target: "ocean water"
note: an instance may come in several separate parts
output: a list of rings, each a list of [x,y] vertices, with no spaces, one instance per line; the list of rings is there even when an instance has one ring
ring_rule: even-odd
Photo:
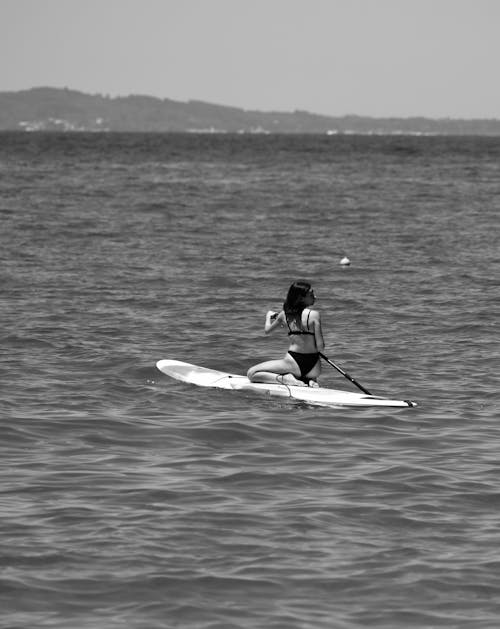
[[[499,282],[500,140],[496,138],[43,134],[0,134],[0,431],[0,627],[10,628],[161,628],[212,629],[497,628],[500,623],[500,573]],[[313,282],[323,323],[327,355],[375,394],[418,401],[415,409],[361,409],[321,408],[234,392],[202,389],[169,379],[154,368],[158,358],[174,358],[240,374],[257,361],[284,354],[287,336],[263,336],[264,313],[280,307],[289,284],[300,277]],[[320,381],[325,387],[356,389],[326,364]],[[345,254],[352,260],[349,268],[338,264]]]

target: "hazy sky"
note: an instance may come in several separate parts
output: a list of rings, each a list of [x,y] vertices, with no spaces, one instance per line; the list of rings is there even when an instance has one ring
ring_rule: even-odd
[[[144,94],[184,101],[194,99],[251,109],[289,111],[300,109],[331,115],[355,114],[376,116],[483,117],[500,118],[500,0],[0,0],[0,91],[13,91],[38,86],[68,87],[86,92],[113,95]]]

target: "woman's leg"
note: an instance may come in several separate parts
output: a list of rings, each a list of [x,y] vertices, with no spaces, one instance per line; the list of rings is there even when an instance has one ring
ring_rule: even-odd
[[[296,363],[287,355],[284,359],[267,361],[256,365],[250,368],[246,374],[251,382],[272,383],[278,382],[277,376],[287,374],[287,384],[305,385],[302,381],[297,380],[300,376],[300,371]],[[288,374],[292,374],[292,378],[288,378]]]

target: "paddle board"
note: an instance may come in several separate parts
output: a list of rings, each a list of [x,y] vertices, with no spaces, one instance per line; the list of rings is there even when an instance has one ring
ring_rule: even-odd
[[[241,391],[250,391],[280,397],[284,397],[317,405],[328,406],[385,407],[410,407],[417,406],[415,402],[399,400],[393,400],[382,397],[320,387],[305,387],[279,384],[253,383],[245,376],[228,373],[203,367],[176,360],[163,359],[156,363],[157,368],[163,373],[175,379],[200,386]]]

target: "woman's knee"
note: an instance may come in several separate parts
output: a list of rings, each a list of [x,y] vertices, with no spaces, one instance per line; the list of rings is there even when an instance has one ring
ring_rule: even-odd
[[[251,367],[250,367],[247,372],[247,376],[249,380],[252,380],[252,378],[254,375],[259,369],[259,365],[255,365]]]

